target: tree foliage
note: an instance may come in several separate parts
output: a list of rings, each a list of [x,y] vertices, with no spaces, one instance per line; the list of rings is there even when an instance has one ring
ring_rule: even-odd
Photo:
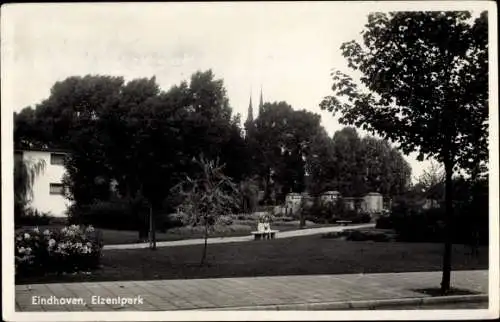
[[[305,188],[306,163],[310,154],[311,144],[315,137],[322,129],[319,115],[303,110],[295,111],[287,102],[275,102],[273,103],[264,103],[258,116],[254,121],[254,126],[247,136],[247,140],[250,150],[254,154],[253,165],[253,173],[262,178],[267,201],[274,199],[276,194],[281,200],[287,192],[303,192]]]
[[[362,73],[361,86],[355,83],[353,78],[339,71],[332,72],[334,83],[332,87],[334,95],[326,97],[321,104],[322,108],[341,115],[340,123],[355,125],[377,133],[386,139],[397,142],[405,152],[420,151],[420,158],[426,156],[433,157],[442,162],[447,161],[471,171],[487,160],[488,96],[488,56],[487,12],[472,22],[470,12],[395,12],[390,14],[380,13],[370,14],[362,43],[351,41],[342,45],[341,50],[348,61],[349,67]]]
[[[215,79],[214,74],[210,71],[194,73],[189,82],[182,82],[166,91],[160,89],[154,77],[137,79],[126,82],[120,77],[93,75],[82,77],[70,77],[54,85],[48,98],[37,105],[35,109],[27,108],[15,115],[15,144],[21,148],[53,147],[64,148],[71,152],[66,164],[67,174],[65,181],[70,189],[68,197],[78,205],[86,205],[110,199],[114,193],[110,188],[111,183],[115,183],[118,196],[131,200],[131,206],[145,198],[149,202],[154,217],[161,209],[170,189],[197,166],[192,163],[192,158],[202,153],[210,158],[219,158],[227,164],[227,173],[239,180],[245,177],[250,166],[241,161],[247,159],[248,152],[239,125],[239,116],[233,116],[222,80]]]
[[[386,141],[367,136],[361,139],[356,130],[350,126],[334,133],[333,138],[329,138],[326,134],[320,135],[312,146],[313,151],[313,157],[311,161],[311,190],[315,194],[331,190],[338,191],[345,196],[362,196],[370,192],[379,192],[386,196],[393,196],[403,193],[408,187],[410,183],[411,168],[400,152],[393,148]]]
[[[185,180],[173,188],[174,193],[178,193],[182,196],[183,200],[178,207],[179,211],[186,215],[186,224],[193,226],[203,226],[205,243],[200,265],[204,264],[206,257],[208,236],[210,232],[219,222],[222,216],[231,214],[232,210],[238,206],[239,196],[238,186],[231,179],[223,173],[224,166],[220,164],[219,160],[213,161],[201,156],[194,162],[200,169],[193,177],[187,176]]]
[[[38,176],[44,171],[46,165],[44,159],[37,160],[30,158],[18,157],[14,163],[14,210],[16,217],[23,215],[25,210],[29,205],[33,197],[33,187],[35,179]]]
[[[333,95],[325,98],[321,104],[322,108],[341,115],[339,122],[357,126],[376,133],[388,140],[399,143],[401,148],[407,153],[417,151],[420,159],[431,157],[443,163],[446,175],[446,237],[443,271],[442,292],[448,292],[450,285],[451,257],[451,243],[450,230],[453,211],[453,201],[452,174],[460,168],[475,176],[485,171],[488,155],[488,18],[486,11],[473,20],[470,12],[436,12],[406,12],[374,13],[369,15],[361,43],[354,41],[345,43],[340,47],[351,69],[361,72],[361,84],[357,84],[350,76],[338,71],[333,72]]]

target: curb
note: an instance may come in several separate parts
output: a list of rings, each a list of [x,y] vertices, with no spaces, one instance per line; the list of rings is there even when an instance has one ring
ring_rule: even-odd
[[[272,305],[262,305],[238,307],[211,308],[205,310],[214,311],[251,310],[249,311],[258,310],[325,310],[371,310],[376,309],[410,305],[419,307],[422,306],[439,304],[460,303],[466,302],[471,303],[488,302],[488,294],[478,294],[476,295],[461,295],[445,296],[431,297],[409,298],[394,299],[372,300],[348,301],[325,302],[309,303],[284,304]],[[196,309],[200,311],[205,309]]]

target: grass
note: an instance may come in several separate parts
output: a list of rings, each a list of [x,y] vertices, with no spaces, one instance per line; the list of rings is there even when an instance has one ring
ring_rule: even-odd
[[[257,229],[255,221],[241,221],[235,220],[234,225],[221,226],[214,232],[210,234],[210,237],[226,237],[245,236],[250,235],[250,232]],[[103,245],[129,244],[141,242],[138,238],[138,232],[134,231],[103,229],[97,229],[102,233]],[[156,241],[174,241],[179,240],[203,238],[203,229],[192,229],[189,227],[173,228],[165,232],[156,232]],[[293,230],[300,229],[298,220],[288,222],[279,222],[271,225],[272,228],[283,232]],[[65,226],[62,224],[52,224],[38,227],[42,231],[46,229],[59,229]],[[333,226],[329,225],[315,224],[311,222],[307,222],[306,228]],[[15,231],[18,231],[32,227],[26,226]]]
[[[370,273],[427,271],[441,271],[443,244],[417,243],[394,243],[356,242],[322,238],[318,235],[301,237],[214,245],[208,245],[208,265],[199,266],[203,245],[198,245],[158,248],[155,252],[148,249],[118,250],[103,250],[102,268],[93,272],[92,275],[75,275],[35,277],[16,280],[16,284],[63,282],[96,281],[211,278],[290,275]],[[452,270],[488,269],[488,249],[484,247],[480,248],[478,256],[471,256],[467,247],[463,245],[454,245],[452,256]]]

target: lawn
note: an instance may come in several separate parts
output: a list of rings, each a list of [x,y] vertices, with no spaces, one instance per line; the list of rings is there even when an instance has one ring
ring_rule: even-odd
[[[138,231],[132,231],[105,229],[98,229],[101,233],[104,245],[128,244],[141,242],[143,241],[138,240]],[[192,230],[187,227],[181,227],[177,228],[173,228],[165,232],[157,232],[156,237],[157,241],[171,241],[189,239],[203,238],[203,229]],[[245,236],[250,235],[250,232],[256,230],[256,225],[243,225],[238,223],[235,225],[230,225],[217,228],[217,231],[210,234],[210,237],[222,237]],[[300,229],[298,221],[293,221],[289,222],[280,222],[272,225],[271,228],[281,231],[287,231]],[[61,229],[65,225],[59,224],[57,225],[38,226],[41,231],[47,229]],[[328,226],[335,226],[333,225],[314,224],[308,221],[306,228],[312,228]],[[26,226],[15,231],[32,228]]]
[[[326,274],[371,273],[424,271],[441,270],[443,245],[427,243],[371,242],[357,242],[323,238],[319,235],[301,237],[236,243],[224,244],[213,244],[208,246],[208,265],[200,268],[199,263],[202,251],[202,245],[157,248],[156,252],[148,249],[120,250],[103,250],[102,268],[89,275],[75,275],[53,276],[16,280],[17,284],[63,282],[129,280],[178,279],[262,276]],[[467,247],[462,245],[454,245],[452,257],[454,270],[488,269],[488,251],[486,247],[481,248],[477,257],[471,256]]]

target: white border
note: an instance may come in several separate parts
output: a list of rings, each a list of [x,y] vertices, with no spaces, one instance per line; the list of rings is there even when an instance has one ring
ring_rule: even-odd
[[[262,311],[206,312],[202,311],[178,312],[74,312],[63,313],[41,312],[32,313],[15,312],[14,296],[15,292],[14,279],[13,242],[14,238],[13,209],[13,179],[11,175],[13,168],[13,122],[12,111],[4,108],[1,117],[2,131],[2,229],[3,247],[2,258],[3,262],[2,269],[3,284],[2,293],[3,319],[10,321],[128,321],[177,320],[181,321],[250,320],[402,320],[456,319],[460,320],[480,318],[498,318],[500,285],[499,280],[499,234],[498,179],[499,175],[498,152],[498,63],[496,2],[490,1],[401,1],[397,2],[357,2],[307,3],[303,2],[285,3],[270,2],[257,4],[253,3],[209,3],[210,6],[247,6],[252,5],[277,6],[290,5],[299,6],[309,5],[323,6],[329,10],[340,8],[345,9],[353,9],[359,6],[372,6],[374,11],[464,10],[489,10],[489,47],[490,135],[490,172],[490,201],[489,306],[489,310],[459,310],[371,311],[288,311],[284,312]],[[64,5],[83,6],[127,5],[131,6],[200,5],[195,3],[172,3],[168,4],[156,3],[98,3],[79,4],[14,4],[3,6],[1,11],[2,67],[2,80],[8,77],[12,53],[8,43],[9,36],[13,34],[14,19],[10,12],[30,6]],[[1,93],[2,106],[11,106],[11,93],[6,82],[2,81]]]

